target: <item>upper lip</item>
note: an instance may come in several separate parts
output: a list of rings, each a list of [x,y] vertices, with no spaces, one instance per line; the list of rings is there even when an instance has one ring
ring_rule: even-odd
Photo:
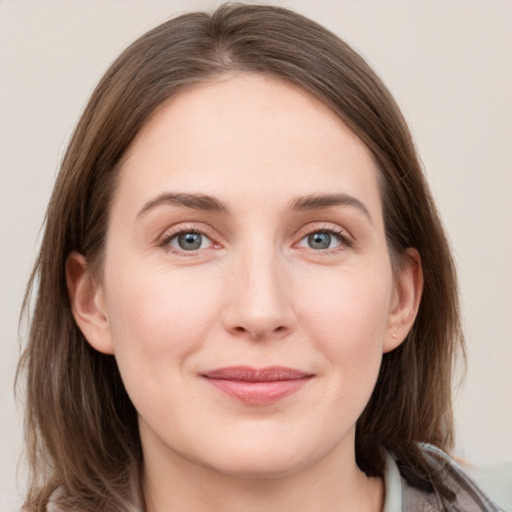
[[[312,376],[312,374],[300,370],[278,366],[267,367],[258,369],[246,366],[234,366],[216,369],[203,373],[202,376],[213,379],[231,380],[235,381],[250,382],[266,382],[290,380],[296,380]]]

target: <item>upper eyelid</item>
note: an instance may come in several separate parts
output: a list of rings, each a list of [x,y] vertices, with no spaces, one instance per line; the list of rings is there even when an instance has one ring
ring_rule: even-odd
[[[193,232],[201,234],[209,238],[213,241],[217,238],[213,232],[213,228],[209,227],[205,228],[205,224],[201,222],[200,223],[192,222],[184,222],[171,227],[166,229],[158,236],[157,240],[162,242],[174,237],[180,234],[180,233]],[[199,223],[201,226],[197,227]]]
[[[202,231],[195,229],[186,229],[182,230],[179,230],[175,232],[171,232],[166,235],[163,236],[163,241],[164,243],[174,239],[180,235],[182,234],[191,233],[198,234],[203,236],[210,240],[213,243],[212,237],[203,231]]]
[[[320,232],[324,231],[348,238],[354,240],[352,233],[347,229],[337,224],[331,223],[320,222],[316,222],[307,225],[301,228],[296,232],[296,236],[302,238],[316,232]],[[315,224],[312,227],[311,224]]]

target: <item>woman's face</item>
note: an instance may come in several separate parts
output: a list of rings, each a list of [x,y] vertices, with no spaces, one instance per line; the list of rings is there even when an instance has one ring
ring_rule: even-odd
[[[386,243],[376,167],[366,147],[327,107],[292,85],[263,75],[239,74],[187,90],[171,98],[142,130],[126,156],[111,209],[101,284],[96,287],[89,312],[96,323],[92,331],[80,324],[94,348],[115,355],[128,393],[138,412],[145,460],[160,464],[195,464],[227,474],[282,475],[339,455],[338,460],[353,460],[355,423],[369,399],[377,377],[383,351],[391,350],[404,338],[410,323],[404,322],[404,306],[410,293],[411,272],[394,280]]]

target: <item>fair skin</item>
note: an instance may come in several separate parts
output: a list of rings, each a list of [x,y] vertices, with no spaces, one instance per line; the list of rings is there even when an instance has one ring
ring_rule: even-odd
[[[386,243],[377,177],[379,172],[367,148],[327,107],[292,85],[261,75],[241,73],[189,89],[172,97],[146,124],[127,153],[112,205],[101,277],[88,274],[83,256],[73,252],[67,263],[67,278],[75,319],[93,348],[116,357],[128,394],[138,411],[144,459],[143,488],[147,512],[214,510],[220,512],[284,510],[305,511],[380,511],[384,503],[383,481],[368,477],[356,467],[354,445],[355,424],[371,394],[383,353],[395,349],[407,335],[417,311],[422,285],[420,257],[411,249],[401,270],[393,273]],[[241,366],[253,369],[287,367],[301,378],[276,383],[229,383],[227,393],[211,375],[214,370]]]

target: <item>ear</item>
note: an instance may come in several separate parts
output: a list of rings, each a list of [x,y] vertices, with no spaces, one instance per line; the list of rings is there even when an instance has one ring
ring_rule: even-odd
[[[113,354],[114,350],[111,338],[107,310],[102,286],[95,280],[87,269],[87,263],[83,255],[73,251],[66,259],[66,280],[73,316],[84,336],[91,346],[100,352],[107,354]]]
[[[395,278],[395,284],[391,306],[388,327],[383,345],[383,352],[390,352],[399,346],[405,339],[413,325],[416,318],[420,303],[423,287],[423,275],[421,263],[421,258],[417,250],[412,248],[408,248],[405,253],[403,258],[403,262]]]

